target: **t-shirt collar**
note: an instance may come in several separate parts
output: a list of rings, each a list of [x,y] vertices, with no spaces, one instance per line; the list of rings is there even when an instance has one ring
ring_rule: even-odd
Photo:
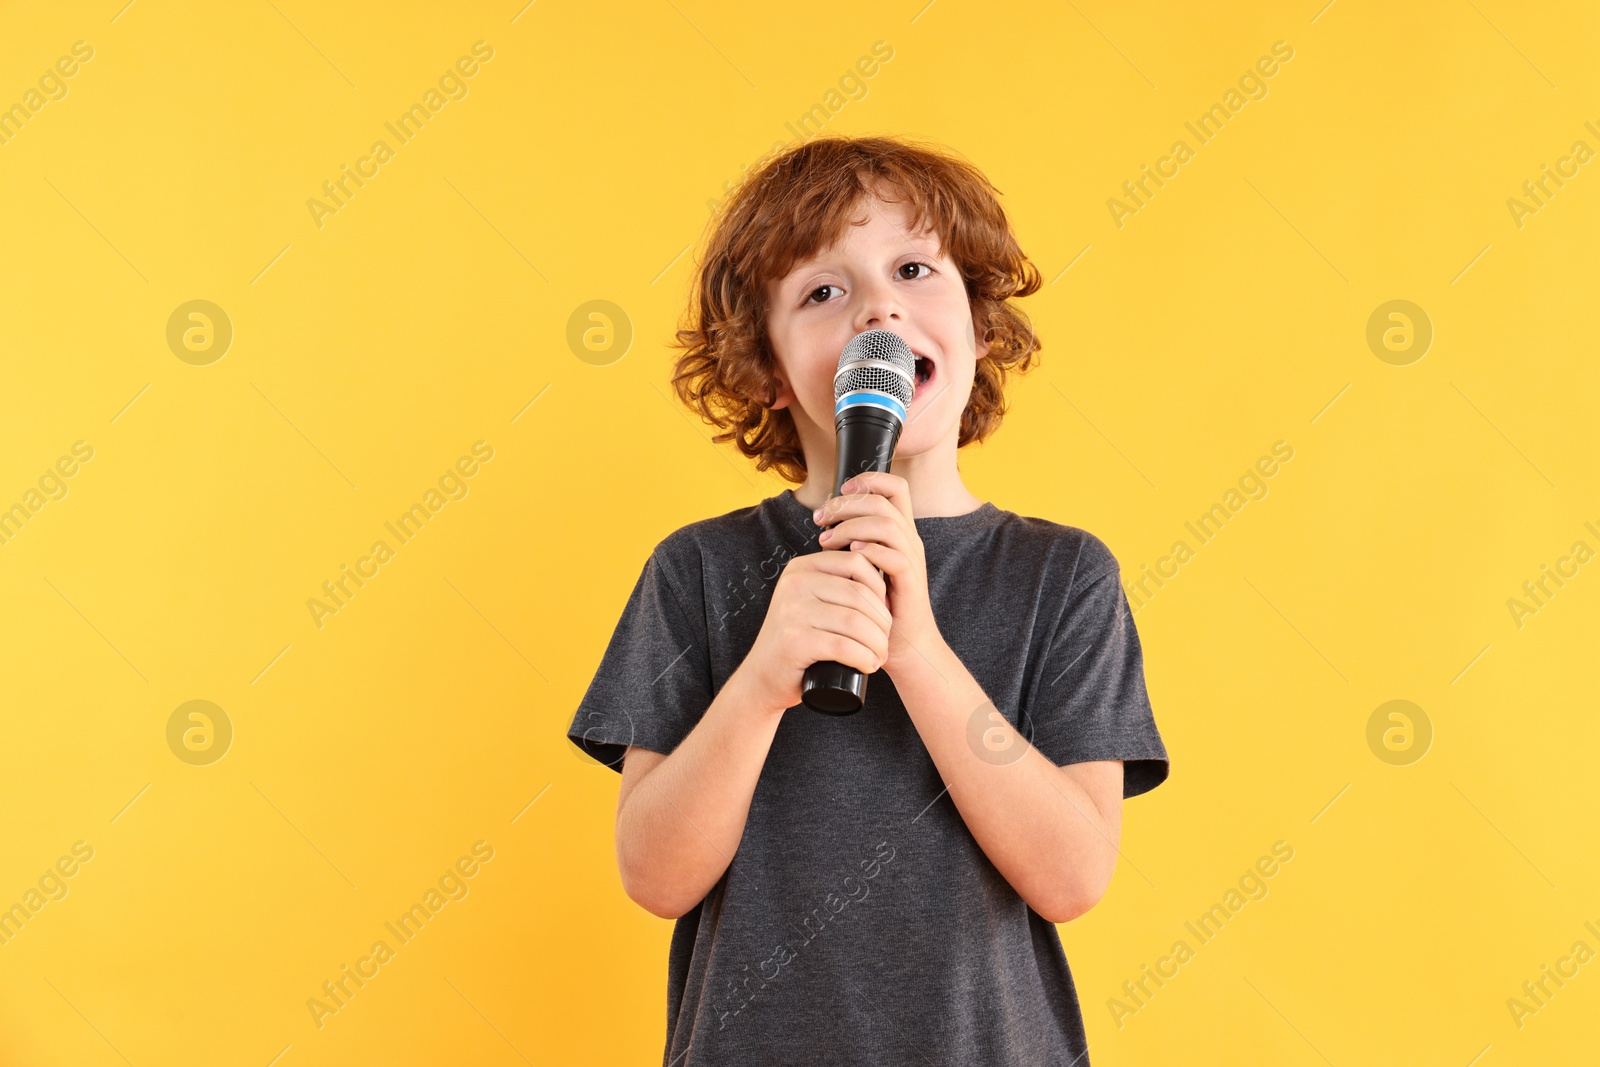
[[[919,517],[914,520],[919,534],[925,537],[931,533],[953,532],[979,527],[993,522],[1003,516],[1004,512],[991,502],[987,501],[969,513],[948,516]],[[821,532],[812,519],[812,510],[797,499],[792,488],[786,489],[770,500],[788,523],[799,523],[815,532]]]

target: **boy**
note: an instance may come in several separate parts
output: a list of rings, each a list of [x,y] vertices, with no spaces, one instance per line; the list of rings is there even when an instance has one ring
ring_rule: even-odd
[[[968,163],[903,139],[825,137],[795,147],[751,174],[714,223],[673,383],[680,396],[748,455],[799,485],[753,506],[689,524],[661,540],[646,563],[567,736],[621,774],[615,842],[624,890],[651,913],[675,920],[668,970],[666,1067],[840,1064],[1088,1065],[1081,1010],[1056,928],[1099,901],[1115,867],[1122,801],[1164,781],[1169,763],[1145,693],[1141,647],[1110,550],[1086,531],[1000,509],[968,492],[957,469],[957,449],[998,427],[1007,372],[1026,371],[1040,345],[1007,299],[1036,292],[1040,276],[1018,247],[991,185]],[[889,471],[858,475],[836,498],[832,377],[847,340],[874,327],[899,333],[917,356],[917,386]],[[864,708],[849,717],[820,714],[800,704],[804,668],[831,659],[871,674]]]

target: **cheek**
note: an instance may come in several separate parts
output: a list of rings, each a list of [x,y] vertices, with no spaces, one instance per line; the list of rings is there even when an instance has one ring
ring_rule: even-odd
[[[794,397],[790,412],[797,417],[802,416],[824,428],[832,429],[832,411],[834,403],[832,378],[837,363],[828,363],[818,360],[799,369],[797,374],[785,378]]]

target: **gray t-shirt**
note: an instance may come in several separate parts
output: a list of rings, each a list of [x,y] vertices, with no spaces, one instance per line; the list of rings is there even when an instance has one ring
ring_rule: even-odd
[[[990,1067],[1088,1067],[1080,1005],[1056,927],[1033,911],[992,864],[965,825],[887,673],[870,675],[864,708],[841,718],[797,706],[784,712],[754,793],[743,836],[727,872],[700,903],[676,921],[668,961],[665,1067],[980,1064]],[[1149,791],[1168,776],[1168,758],[1147,698],[1139,640],[1113,555],[1101,540],[1079,529],[985,505],[968,514],[914,520],[925,550],[931,605],[941,634],[1007,720],[1053,763],[1125,760],[1125,798]],[[821,550],[811,512],[787,490],[756,505],[692,523],[662,539],[647,561],[567,734],[588,754],[619,771],[629,744],[668,754],[686,737],[754,643],[782,567],[793,557]],[[1005,761],[1018,753],[996,754],[980,714],[967,734],[975,754]]]

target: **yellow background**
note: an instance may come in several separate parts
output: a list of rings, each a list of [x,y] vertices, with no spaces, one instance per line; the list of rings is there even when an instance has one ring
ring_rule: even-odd
[[[1595,1055],[1600,963],[1590,962],[1519,1028],[1505,1002],[1600,924],[1594,662],[1600,564],[1589,563],[1519,629],[1505,603],[1600,524],[1593,327],[1600,165],[1592,162],[1519,228],[1505,202],[1600,124],[1596,10],[1577,3],[1143,5],[910,3],[764,8],[690,0],[625,5],[201,3],[111,0],[0,11],[0,105],[17,101],[80,39],[95,53],[0,151],[5,256],[0,256],[0,507],[17,502],[81,439],[94,454],[0,551],[4,709],[0,908],[19,901],[77,840],[95,853],[0,951],[0,1063],[20,1064],[652,1063],[661,1053],[669,924],[633,905],[620,890],[611,838],[618,777],[577,755],[563,735],[648,550],[670,530],[781,491],[667,399],[668,351],[712,202],[881,39],[895,52],[826,128],[923,136],[962,151],[990,176],[1048,285],[1024,304],[1046,346],[997,437],[961,458],[968,486],[1000,506],[1094,531],[1132,572],[1155,561],[1279,439],[1295,458],[1138,613],[1151,698],[1174,765],[1169,782],[1126,806],[1122,862],[1105,901],[1063,930],[1096,1064],[1567,1064]],[[319,1030],[306,1005],[479,840],[496,850],[454,901]],[[480,439],[494,457],[340,612],[315,626],[306,605]],[[1107,1004],[1281,839],[1295,858],[1139,1012],[1116,1025]],[[320,229],[306,205],[480,39],[495,56]],[[1419,304],[1435,329],[1423,359],[1395,367],[1367,347],[1367,318],[1392,298]],[[1368,717],[1393,698],[1422,707],[1435,735],[1422,760],[1391,766],[1367,746]],[[215,702],[235,729],[223,759],[193,767],[167,746],[167,720],[187,700]],[[195,298],[221,306],[235,332],[224,358],[196,367],[167,346],[168,317]],[[621,359],[580,360],[565,338],[573,310],[601,298],[625,310],[634,338]],[[1183,130],[1281,39],[1295,54],[1207,146]],[[1116,227],[1105,202],[1183,137],[1197,153],[1138,214]]]

